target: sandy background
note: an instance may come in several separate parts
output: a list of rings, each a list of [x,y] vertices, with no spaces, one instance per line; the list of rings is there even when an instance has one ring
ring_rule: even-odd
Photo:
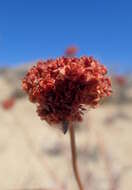
[[[55,130],[49,126],[45,122],[40,120],[35,111],[35,105],[31,104],[25,96],[17,98],[14,106],[10,109],[6,110],[0,105],[0,190],[9,189],[31,189],[44,188],[56,190],[77,190],[77,186],[72,171],[70,149],[69,134],[63,135],[61,131]],[[78,159],[81,176],[85,189],[88,190],[132,190],[132,103],[131,99],[132,93],[132,89],[131,85],[127,85],[123,90],[127,96],[119,102],[119,89],[114,92],[114,98],[107,103],[106,102],[95,110],[90,110],[85,114],[83,122],[76,127],[76,137],[78,153]],[[1,70],[0,75],[0,102],[11,96],[16,90],[20,91],[20,81],[25,71],[20,68],[12,71],[8,70]],[[112,183],[114,183],[114,188],[112,189]]]

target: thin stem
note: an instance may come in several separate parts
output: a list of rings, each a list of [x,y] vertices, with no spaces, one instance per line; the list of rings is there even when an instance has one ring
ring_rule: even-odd
[[[76,145],[75,140],[74,127],[72,126],[69,127],[70,137],[71,147],[72,161],[73,171],[79,188],[79,190],[84,190],[84,189],[81,182],[78,170],[77,164],[77,160]]]

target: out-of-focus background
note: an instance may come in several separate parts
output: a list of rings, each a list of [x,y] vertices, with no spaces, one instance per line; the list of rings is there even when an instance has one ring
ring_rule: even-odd
[[[102,103],[99,108],[92,110],[88,110],[84,117],[84,121],[76,126],[76,131],[78,154],[78,162],[82,181],[86,190],[132,190],[132,86],[132,66],[131,62],[132,58],[132,2],[128,0],[107,1],[103,0],[86,0],[57,0],[53,1],[43,0],[4,1],[0,0],[0,190],[7,189],[40,189],[65,190],[78,189],[72,172],[69,136],[69,134],[64,135],[61,131],[54,129],[39,118],[36,113],[36,107],[28,101],[27,96],[21,91],[21,80],[27,71],[37,60],[42,59],[55,58],[65,54],[68,47],[77,48],[76,56],[87,55],[92,55],[97,59],[108,67],[109,73],[112,79],[113,95]]]

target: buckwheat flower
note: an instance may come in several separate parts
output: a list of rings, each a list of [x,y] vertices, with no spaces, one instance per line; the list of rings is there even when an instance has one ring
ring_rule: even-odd
[[[73,123],[77,121],[81,121],[84,111],[88,108],[95,108],[104,97],[111,95],[111,82],[107,75],[107,69],[101,64],[92,57],[84,56],[80,58],[72,57],[62,57],[45,61],[40,61],[28,71],[22,82],[22,86],[25,91],[28,95],[31,102],[36,103],[37,107],[37,112],[41,119],[46,121],[50,124],[61,124],[64,134],[69,129],[72,160],[73,171],[78,185],[79,190],[84,190],[83,185],[80,178],[79,171],[77,166],[76,149],[76,144],[75,140],[74,127]]]
[[[84,56],[80,58],[72,57],[74,58],[62,57],[56,59],[44,61],[40,61],[28,71],[22,82],[22,87],[29,97],[30,101],[37,104],[37,112],[41,119],[46,121],[50,124],[61,123],[63,124],[67,122],[81,121],[83,113],[86,108],[95,108],[104,97],[111,95],[111,83],[110,79],[106,76],[107,72],[106,68],[92,57]]]
[[[76,55],[78,51],[78,48],[75,46],[71,46],[67,48],[65,52],[65,55],[69,57],[72,57]]]
[[[127,78],[126,80],[125,76],[121,75],[116,75],[114,78],[115,82],[120,86],[125,86],[127,82]]]
[[[9,98],[4,100],[3,100],[1,104],[2,104],[3,109],[7,110],[11,109],[14,105],[15,103],[15,99],[13,98]]]

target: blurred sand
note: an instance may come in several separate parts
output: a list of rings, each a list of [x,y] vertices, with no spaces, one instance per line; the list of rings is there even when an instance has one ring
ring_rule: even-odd
[[[48,188],[61,190],[62,189],[70,190],[77,189],[76,183],[72,172],[69,137],[69,134],[64,135],[58,130],[54,130],[50,127],[45,122],[40,120],[35,111],[35,106],[28,101],[26,97],[24,97],[17,100],[15,106],[9,110],[4,110],[0,105],[0,190],[7,189],[22,189],[26,188],[30,189],[35,188]],[[115,104],[101,105],[97,110],[89,110],[79,128],[76,130],[78,154],[78,159],[81,176],[83,182],[86,190],[109,190],[109,174],[114,176],[119,184],[119,190],[132,190],[132,103],[126,103],[119,105]],[[0,102],[10,95],[12,91],[16,86],[15,79],[11,84],[10,80],[6,80],[3,76],[0,79]],[[104,155],[100,154],[99,142],[104,141],[105,153],[108,157],[108,164],[104,159]],[[120,109],[122,112],[111,122],[110,118],[107,122],[106,117],[116,116]],[[118,181],[118,177],[121,179]]]

